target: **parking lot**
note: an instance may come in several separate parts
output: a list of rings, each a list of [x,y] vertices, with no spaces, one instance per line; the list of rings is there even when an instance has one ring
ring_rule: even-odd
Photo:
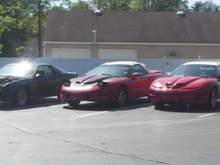
[[[220,127],[219,129],[220,119],[219,110],[212,112],[202,107],[197,107],[185,109],[180,109],[173,107],[169,107],[163,110],[154,110],[154,107],[143,98],[129,103],[129,105],[123,108],[117,108],[113,105],[99,104],[84,102],[77,108],[68,107],[67,104],[59,104],[54,97],[37,101],[32,105],[23,109],[15,108],[5,104],[0,104],[0,137],[0,165],[20,164],[25,165],[73,165],[104,164],[108,165],[112,164],[119,165],[125,164],[136,165],[138,164],[149,165],[165,164],[170,165],[182,165],[191,164],[195,165],[220,164],[219,156],[220,152]]]

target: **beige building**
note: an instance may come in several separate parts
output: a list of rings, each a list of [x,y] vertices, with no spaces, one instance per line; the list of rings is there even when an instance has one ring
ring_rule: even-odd
[[[49,18],[47,24],[44,55],[47,57],[74,58],[88,58],[111,59],[111,58],[122,59],[151,58],[206,58],[220,58],[220,13],[186,13],[185,17],[178,17],[175,12],[112,12],[114,11],[105,12],[103,16],[97,16],[91,12],[59,12],[57,11],[49,13]]]

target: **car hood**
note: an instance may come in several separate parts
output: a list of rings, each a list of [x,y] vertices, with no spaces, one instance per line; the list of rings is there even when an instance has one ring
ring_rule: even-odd
[[[112,76],[106,75],[86,75],[79,77],[71,80],[71,83],[82,85],[83,84],[91,84],[99,81],[108,79],[112,78]]]
[[[4,85],[5,84],[20,80],[23,79],[19,77],[7,76],[0,76],[0,86]]]
[[[213,81],[213,78],[206,78],[197,76],[172,76],[170,77],[165,77],[157,79],[153,84],[153,86],[158,86],[158,82],[159,84],[159,86],[169,88],[176,88],[174,89],[183,88],[188,88],[186,87],[192,88],[196,88],[200,87],[205,84],[209,82],[212,79]]]

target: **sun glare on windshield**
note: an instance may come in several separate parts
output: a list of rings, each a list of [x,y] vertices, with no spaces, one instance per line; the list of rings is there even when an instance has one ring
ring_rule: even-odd
[[[33,67],[32,67],[31,63],[30,63],[26,61],[21,61],[23,62],[12,64],[6,65],[0,69],[0,76],[9,76],[24,77],[29,76],[32,72]]]

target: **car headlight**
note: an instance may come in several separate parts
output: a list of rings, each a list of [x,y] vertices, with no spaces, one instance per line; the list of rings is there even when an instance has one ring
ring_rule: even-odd
[[[71,86],[71,81],[70,80],[66,80],[63,84],[64,86],[69,87]]]
[[[153,85],[155,88],[163,88],[163,85],[161,83],[157,82]]]

